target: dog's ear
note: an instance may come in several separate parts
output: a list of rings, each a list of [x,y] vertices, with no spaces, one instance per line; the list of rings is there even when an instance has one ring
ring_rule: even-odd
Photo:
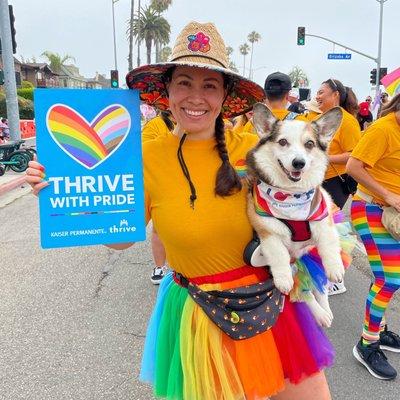
[[[342,122],[343,117],[343,113],[341,107],[334,107],[325,113],[315,121],[314,120],[311,124],[318,133],[319,140],[322,145],[326,148],[329,144],[334,135],[339,128]]]
[[[253,124],[259,137],[261,138],[270,134],[273,126],[277,120],[273,114],[270,110],[265,104],[261,103],[256,103],[253,107]]]

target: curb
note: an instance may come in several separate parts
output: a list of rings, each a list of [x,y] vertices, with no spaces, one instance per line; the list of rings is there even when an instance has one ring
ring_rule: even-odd
[[[22,185],[26,182],[26,176],[24,175],[25,176],[18,177],[6,183],[0,185],[0,195],[2,195]]]

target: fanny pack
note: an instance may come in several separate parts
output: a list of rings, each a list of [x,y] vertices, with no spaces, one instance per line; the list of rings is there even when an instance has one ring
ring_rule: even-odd
[[[178,273],[174,273],[175,280],[183,287],[187,288],[188,292],[191,297],[202,309],[214,324],[216,325],[231,338],[235,340],[241,340],[249,338],[266,331],[272,327],[275,323],[283,306],[283,296],[279,290],[275,288],[274,284],[272,279],[254,284],[222,291],[214,290],[205,292]]]
[[[388,207],[384,206],[383,209],[382,219],[381,220],[383,225],[390,234],[394,239],[400,242],[400,214],[394,207],[390,206]]]

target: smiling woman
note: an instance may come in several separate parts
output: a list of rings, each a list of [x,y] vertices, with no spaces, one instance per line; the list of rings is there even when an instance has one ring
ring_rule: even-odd
[[[271,278],[267,270],[244,265],[243,252],[253,233],[246,214],[247,190],[243,186],[233,166],[242,168],[247,152],[257,143],[256,135],[234,133],[225,129],[223,119],[249,112],[255,103],[264,100],[264,91],[260,86],[229,70],[225,44],[213,24],[192,22],[187,25],[179,35],[169,62],[138,67],[127,75],[127,83],[130,89],[139,89],[142,100],[163,110],[169,108],[176,122],[173,132],[143,143],[144,178],[147,220],[151,220],[166,250],[167,258],[174,272],[164,277],[161,283],[155,308],[148,327],[140,379],[152,383],[156,397],[178,400],[259,400],[268,398],[306,400],[330,400],[329,390],[322,370],[333,363],[333,349],[305,304],[287,301],[279,313],[280,294],[271,284]],[[42,186],[40,164],[31,164],[28,180],[38,190]],[[209,296],[221,299],[218,310],[210,305]],[[232,303],[240,303],[241,310],[231,310]],[[261,286],[272,289],[256,292]],[[246,299],[237,294],[245,291]],[[121,243],[119,249],[129,246]]]

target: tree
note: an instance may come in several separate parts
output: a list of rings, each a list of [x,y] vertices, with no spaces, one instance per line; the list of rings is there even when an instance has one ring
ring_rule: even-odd
[[[308,76],[307,75],[305,71],[303,70],[298,66],[294,66],[290,72],[288,74],[291,79],[294,88],[295,87],[303,87],[308,86],[309,82]]]
[[[172,53],[172,49],[168,46],[164,46],[160,51],[160,61],[163,62],[167,62],[169,59]]]
[[[231,46],[226,46],[226,51],[228,58],[229,63],[228,66],[232,71],[238,72],[238,70],[234,62],[232,61],[230,56],[233,54],[234,50]]]
[[[158,12],[159,15],[167,10],[170,6],[172,2],[172,0],[152,0],[150,4],[150,5],[154,10]],[[161,43],[157,40],[155,41],[156,55],[156,62],[160,62],[161,60]]]
[[[170,6],[172,4],[172,0],[151,0],[150,6],[160,14],[167,10]]]
[[[129,44],[128,63],[128,69],[130,72],[133,68],[133,30],[130,30],[129,33]],[[131,26],[133,22],[134,18],[134,0],[131,0],[131,6],[130,15],[129,26]]]
[[[239,45],[239,50],[241,54],[242,54],[244,58],[243,71],[243,76],[245,76],[245,62],[246,56],[249,52],[250,48],[248,44],[246,43],[245,43],[240,46]]]
[[[250,64],[249,71],[249,78],[253,77],[252,76],[252,67],[253,55],[253,51],[254,43],[258,42],[261,38],[261,35],[255,31],[252,31],[248,36],[248,40],[251,44]]]
[[[59,55],[61,54],[50,52],[51,51],[46,51],[41,54],[41,57],[43,57],[47,59],[49,63],[51,70],[56,73],[60,72],[61,68],[61,66],[65,65],[67,61],[76,61],[74,57],[70,55],[67,54],[63,56]]]
[[[141,41],[145,42],[147,54],[147,63],[151,64],[151,53],[152,45],[157,41],[161,44],[166,44],[169,42],[170,32],[170,25],[167,20],[150,6],[140,10],[140,13],[133,19],[133,23],[128,26],[127,35],[133,30],[133,34],[136,38],[136,42]]]

